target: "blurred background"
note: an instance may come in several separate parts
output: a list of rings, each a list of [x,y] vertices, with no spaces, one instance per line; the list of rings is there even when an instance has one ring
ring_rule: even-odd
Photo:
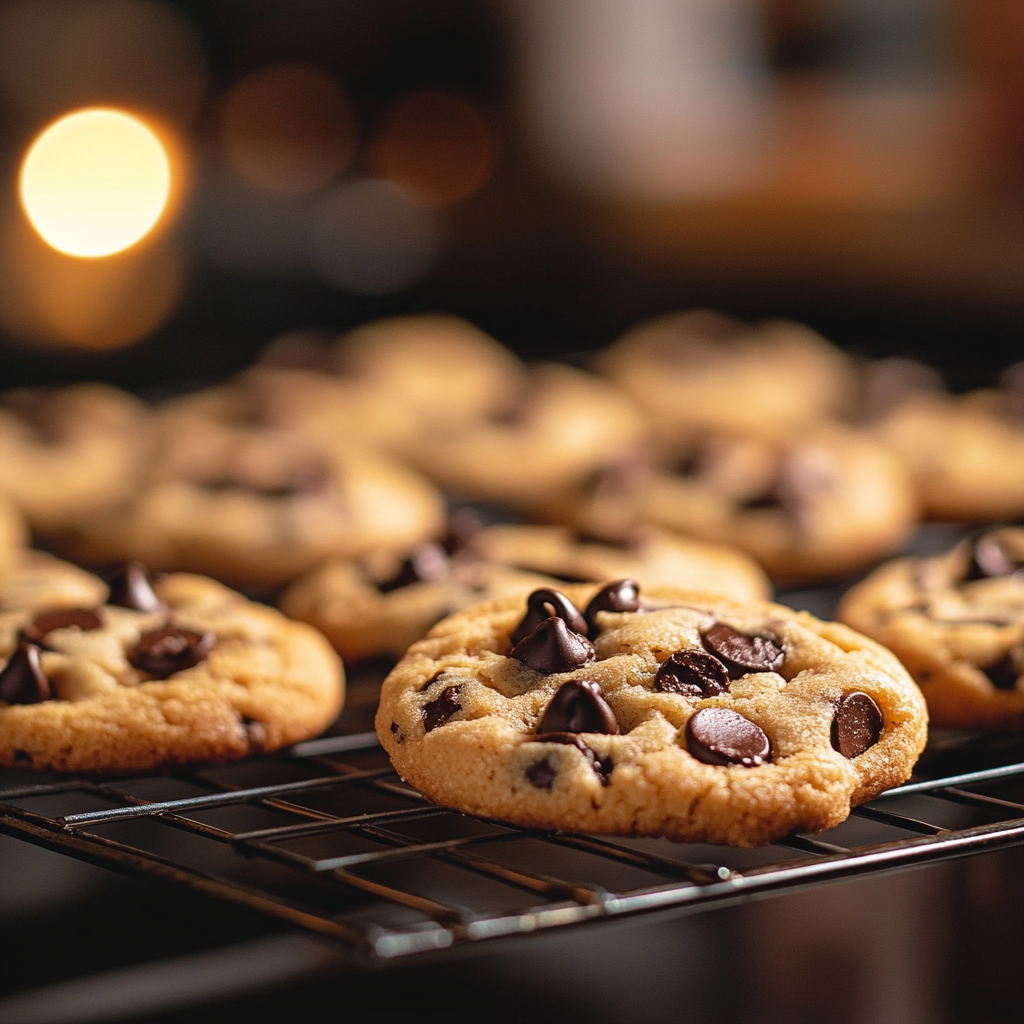
[[[784,315],[807,321],[849,349],[870,355],[909,354],[938,363],[958,389],[982,384],[1019,352],[1024,305],[1024,10],[1017,0],[387,0],[371,5],[311,0],[21,0],[0,4],[0,365],[5,385],[89,376],[160,394],[220,378],[247,363],[276,333],[299,327],[342,329],[384,313],[440,309],[465,315],[526,356],[595,350],[643,316],[692,305],[718,306],[743,316]],[[125,112],[155,134],[163,163],[133,163],[131,138],[99,141],[88,123],[52,142],[49,159],[65,171],[48,177],[40,134],[68,114],[97,106]],[[85,253],[46,232],[108,202],[140,206],[111,252]],[[98,149],[125,173],[113,199],[82,191],[89,160]]]

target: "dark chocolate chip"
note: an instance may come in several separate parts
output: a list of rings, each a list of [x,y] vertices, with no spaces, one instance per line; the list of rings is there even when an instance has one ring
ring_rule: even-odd
[[[441,546],[431,543],[425,543],[417,547],[403,563],[398,573],[390,579],[377,585],[380,592],[385,593],[419,582],[436,582],[447,578],[450,570],[447,556]]]
[[[688,721],[685,732],[687,749],[697,760],[714,765],[727,765],[736,764],[745,767],[755,767],[771,760],[771,747],[768,737],[760,727],[731,709],[713,707],[700,709]]]
[[[45,648],[48,634],[54,630],[75,627],[83,631],[91,631],[101,628],[102,620],[94,609],[71,608],[46,611],[37,614],[30,623],[21,630],[24,640]]]
[[[984,673],[996,688],[1006,690],[1014,690],[1021,673],[1019,666],[1012,649],[994,663],[984,668]]]
[[[447,723],[452,716],[462,708],[457,698],[461,690],[461,685],[446,687],[439,696],[425,704],[422,709],[425,731],[428,732]]]
[[[151,578],[145,566],[141,562],[133,561],[126,564],[110,582],[108,604],[148,613],[158,611],[165,607],[153,588]]]
[[[723,623],[716,623],[703,632],[702,639],[705,647],[725,665],[731,679],[737,679],[748,673],[776,671],[781,667],[785,659],[785,652],[772,637],[744,634]]]
[[[211,632],[201,633],[175,626],[166,626],[141,635],[129,658],[130,663],[139,670],[160,680],[198,664],[208,656],[216,644],[216,636]]]
[[[544,713],[537,729],[538,733],[585,733],[618,734],[619,728],[614,713],[604,698],[600,687],[597,683],[585,680],[572,680],[559,687]]]
[[[538,672],[551,674],[574,670],[593,661],[595,656],[593,646],[587,638],[570,630],[563,619],[553,616],[543,621],[527,636],[513,647],[511,656]]]
[[[633,579],[623,579],[608,584],[601,588],[588,604],[584,614],[590,638],[594,639],[600,631],[596,621],[596,614],[601,611],[624,612],[635,612],[640,609],[639,594],[639,584]]]
[[[535,736],[533,741],[541,743],[551,743],[572,746],[581,752],[588,760],[592,768],[598,776],[603,786],[607,786],[610,781],[610,776],[614,766],[610,757],[602,758],[577,735],[573,733],[563,732],[551,732]],[[550,788],[550,783],[548,786],[543,788]],[[554,774],[552,769],[552,779]]]
[[[266,745],[268,738],[266,727],[262,722],[243,716],[242,720],[242,724],[246,732],[246,736],[248,744],[251,749],[260,750]]]
[[[722,662],[713,655],[698,649],[687,649],[673,654],[661,665],[655,677],[654,688],[656,692],[673,693],[699,698],[716,696],[729,690],[729,674]]]
[[[448,528],[442,546],[447,554],[454,555],[471,546],[473,541],[484,528],[485,524],[483,518],[477,510],[470,507],[464,507],[453,510],[450,514],[448,520]]]
[[[884,722],[881,710],[873,698],[862,692],[853,692],[843,697],[838,706],[831,727],[831,745],[846,758],[855,758],[878,742]]]
[[[13,752],[13,758],[16,763],[22,763],[31,764],[33,760],[32,756],[29,752],[19,748],[15,748]]]
[[[527,600],[527,613],[510,635],[511,644],[515,645],[528,636],[546,619],[552,616],[562,619],[569,629],[578,634],[586,635],[588,629],[586,621],[579,611],[565,595],[555,590],[544,588],[532,591]]]
[[[970,562],[964,580],[969,581],[1010,575],[1021,568],[1021,564],[1003,548],[994,537],[982,535],[973,543]]]
[[[10,705],[17,704],[23,705],[39,703],[54,698],[53,688],[40,666],[40,649],[36,644],[23,642],[17,647],[5,667],[0,673],[0,698]]]
[[[556,773],[550,759],[546,757],[528,766],[525,773],[531,784],[538,789],[550,790],[556,777]]]

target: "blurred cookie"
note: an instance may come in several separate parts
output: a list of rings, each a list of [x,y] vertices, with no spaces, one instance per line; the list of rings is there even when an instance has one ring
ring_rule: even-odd
[[[469,558],[449,558],[443,548],[435,544],[419,545],[405,561],[395,557],[367,557],[358,561],[333,559],[302,576],[286,590],[278,605],[287,616],[311,624],[325,635],[348,662],[379,655],[401,657],[412,643],[422,638],[437,621],[452,613],[477,602],[510,593],[524,593],[555,581],[541,575]]]
[[[776,581],[824,579],[856,571],[893,552],[906,539],[916,520],[917,508],[912,488],[895,456],[868,437],[838,426],[821,425],[780,437],[718,433],[701,435],[663,455],[651,468],[635,463],[607,469],[574,495],[566,495],[545,509],[549,515],[599,535],[620,533],[638,522],[657,525],[703,540],[731,545],[754,557]]]
[[[926,710],[920,692],[892,653],[848,628],[765,602],[733,602],[673,588],[637,589],[624,581],[606,586],[579,586],[489,601],[444,620],[411,649],[385,681],[376,723],[378,735],[401,775],[436,803],[481,816],[537,828],[634,835],[663,835],[684,842],[724,842],[745,847],[767,843],[794,830],[822,830],[843,821],[851,807],[908,778],[926,739]]]
[[[529,366],[522,388],[505,391],[502,405],[475,421],[460,423],[426,422],[406,451],[411,462],[445,488],[471,498],[501,502],[520,507],[532,505],[560,489],[581,481],[598,467],[634,449],[646,435],[645,423],[631,402],[607,382],[569,366],[551,363]]]
[[[17,561],[29,542],[28,530],[23,518],[15,506],[7,499],[0,494],[0,572]]]
[[[855,379],[851,360],[812,329],[790,321],[773,320],[750,325],[715,311],[695,310],[647,320],[625,334],[597,357],[598,369],[622,387],[646,413],[659,436],[673,440],[697,430],[771,432],[841,412],[849,402]]]
[[[42,611],[30,609],[0,612],[0,755],[0,764],[59,771],[127,773],[194,761],[223,761],[277,748],[316,734],[334,720],[343,702],[343,677],[340,662],[323,637],[306,625],[291,622],[272,609],[251,603],[210,579],[177,574],[163,579],[147,592],[137,580],[125,605],[112,603],[127,597],[115,593],[109,603]]]
[[[927,699],[933,724],[943,726],[998,728],[1021,728],[1024,723],[1024,528],[1004,527],[981,533],[960,543],[946,554],[928,558],[902,558],[883,565],[845,594],[837,613],[840,619],[893,650],[918,682]]]
[[[0,493],[9,497],[25,516],[33,529],[45,533],[61,531],[87,518],[103,515],[130,497],[136,487],[149,448],[149,414],[141,401],[109,385],[89,383],[57,388],[33,388],[7,392],[0,396]]]
[[[666,585],[719,594],[739,600],[770,597],[771,588],[763,570],[748,556],[731,547],[693,540],[655,527],[638,527],[618,541],[577,533],[565,526],[499,525],[485,528],[471,539],[471,548],[483,559],[545,574],[568,582],[598,582],[609,579],[632,578],[645,587]]]
[[[226,426],[207,419],[181,416],[175,408],[164,425],[161,452],[137,498],[115,514],[83,526],[70,549],[82,562],[97,563],[137,558],[155,569],[203,572],[248,587],[274,587],[289,581],[330,556],[358,556],[370,550],[405,550],[443,530],[443,508],[437,492],[421,477],[379,455],[355,448],[325,446],[291,432],[265,427]]]

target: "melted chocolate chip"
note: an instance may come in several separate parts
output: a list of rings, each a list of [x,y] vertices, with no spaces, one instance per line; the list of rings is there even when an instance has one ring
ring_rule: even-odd
[[[13,752],[13,758],[16,763],[20,763],[31,764],[33,760],[32,756],[29,752],[19,748],[15,748]]]
[[[586,636],[588,629],[586,621],[577,609],[563,593],[552,589],[542,588],[532,592],[527,599],[527,613],[509,636],[514,646],[531,634],[543,621],[552,616],[562,619],[571,631]]]
[[[583,616],[588,626],[588,634],[592,640],[600,631],[596,621],[596,614],[601,611],[624,612],[635,612],[640,609],[639,594],[639,584],[633,579],[623,579],[608,584],[601,588],[588,604]]]
[[[148,613],[158,611],[165,607],[153,588],[151,578],[145,566],[141,562],[133,561],[126,564],[110,582],[108,604]]]
[[[699,698],[715,696],[729,691],[729,675],[727,669],[719,659],[707,652],[696,649],[689,649],[674,653],[660,667],[655,677],[654,688],[656,692],[673,693]]]
[[[604,698],[600,686],[594,682],[583,680],[572,680],[559,687],[544,713],[537,729],[538,733],[585,733],[618,734],[619,728],[614,713]]]
[[[761,728],[737,712],[724,708],[703,708],[694,714],[687,723],[685,733],[687,750],[698,760],[711,765],[727,765],[736,764],[745,767],[755,767],[771,760],[771,746],[767,736]]]
[[[513,647],[511,656],[538,672],[552,674],[573,670],[593,661],[595,656],[593,646],[586,637],[571,631],[562,619],[552,616],[543,621],[527,636]]]
[[[445,579],[449,574],[449,566],[447,557],[444,551],[439,545],[428,543],[418,546],[403,563],[398,573],[388,581],[378,584],[378,588],[383,594],[419,582],[435,582]]]
[[[610,776],[614,766],[610,757],[600,758],[595,751],[574,733],[562,732],[551,732],[535,736],[533,741],[541,743],[551,743],[572,746],[581,752],[588,760],[592,768],[598,776],[603,786],[607,786],[610,781]],[[547,763],[553,781],[555,772],[546,758],[544,762],[538,762],[531,768],[538,768],[541,763]],[[550,788],[551,782],[546,786],[537,788]],[[527,772],[529,778],[529,768]]]
[[[969,581],[1010,575],[1021,568],[1021,564],[1006,551],[994,537],[983,535],[973,542],[969,565],[964,580]]]
[[[997,689],[1014,690],[1021,673],[1014,650],[1011,650],[994,663],[984,668],[984,672],[987,677]]]
[[[51,684],[43,672],[40,662],[40,649],[36,644],[22,642],[15,650],[4,669],[0,673],[0,699],[11,705],[18,704],[22,705],[39,703],[54,698],[54,693]]]
[[[878,742],[884,722],[881,710],[873,698],[862,692],[854,692],[843,697],[838,706],[831,727],[831,746],[845,757],[851,759],[857,757]]]
[[[556,772],[550,758],[546,757],[527,766],[525,773],[531,784],[538,789],[550,790],[556,777]]]
[[[462,708],[457,698],[462,688],[460,685],[450,686],[443,690],[439,696],[425,704],[422,709],[425,731],[428,732],[447,723],[452,716]]]
[[[163,679],[198,664],[208,656],[216,644],[216,636],[211,632],[201,633],[175,626],[166,626],[141,635],[137,644],[129,656],[130,663],[139,670],[158,679]]]
[[[83,631],[91,631],[101,628],[102,622],[96,611],[92,609],[70,608],[42,612],[37,614],[30,623],[22,629],[22,636],[26,641],[45,648],[48,634],[54,630],[75,627]]]
[[[785,659],[785,652],[772,637],[744,634],[723,623],[716,623],[704,631],[702,638],[705,647],[725,665],[731,679],[737,679],[748,673],[776,671],[781,667]]]

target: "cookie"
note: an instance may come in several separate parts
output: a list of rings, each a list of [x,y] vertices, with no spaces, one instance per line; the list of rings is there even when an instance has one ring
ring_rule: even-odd
[[[381,552],[360,560],[332,559],[299,578],[283,594],[278,605],[288,617],[309,623],[323,633],[347,662],[382,655],[400,658],[412,643],[422,638],[435,623],[449,614],[481,601],[508,593],[522,594],[543,585],[557,585],[554,579],[474,558],[450,558],[440,545],[429,543],[416,547],[405,560]]]
[[[529,827],[618,834],[664,836],[681,841],[760,845],[796,830],[819,831],[842,822],[852,807],[907,779],[926,739],[927,713],[921,693],[891,652],[846,627],[766,602],[741,602],[673,588],[638,589],[630,580],[603,586],[577,586],[487,602],[445,619],[412,648],[384,682],[376,724],[378,734],[400,774],[437,804]]]
[[[289,431],[263,426],[245,427],[195,415],[193,407],[174,406],[163,425],[161,450],[135,500],[112,515],[81,528],[67,550],[79,561],[94,563],[139,559],[155,569],[203,572],[249,588],[277,587],[331,556],[354,557],[374,549],[405,550],[442,532],[443,506],[434,488],[418,474],[361,447],[328,446]]]
[[[634,578],[644,587],[667,585],[719,594],[739,600],[770,597],[771,588],[763,570],[748,556],[730,547],[693,540],[657,527],[640,527],[617,539],[582,534],[562,526],[500,525],[484,528],[471,539],[471,548],[483,559],[541,573],[567,582],[596,582],[619,578]]]
[[[901,558],[883,565],[849,591],[842,600],[836,614],[843,621],[890,648],[918,682],[927,699],[932,722],[938,726],[1019,729],[1024,722],[1024,527],[1002,527],[974,535],[944,554],[927,558]]]
[[[597,468],[634,450],[647,434],[643,419],[630,401],[607,382],[572,367],[553,363],[530,366],[523,387],[505,393],[503,406],[472,422],[453,424],[437,421],[425,423],[406,453],[411,463],[445,488],[467,497],[529,507],[556,491],[583,480]]]
[[[211,579],[182,574],[165,577],[150,588],[144,569],[135,565],[114,583],[107,603],[47,609],[23,608],[0,613],[0,655],[5,663],[0,672],[0,764],[67,772],[138,772],[179,763],[225,761],[292,743],[319,733],[337,716],[343,698],[343,674],[339,660],[324,638],[308,626],[287,620],[278,611],[251,603]]]
[[[86,383],[67,387],[22,389],[0,395],[0,492],[13,501],[36,532],[56,533],[87,519],[104,515],[133,494],[149,448],[149,413],[141,401],[109,385]]]
[[[840,426],[823,424],[771,438],[756,434],[717,433],[692,436],[688,443],[663,450],[651,466],[636,462],[606,469],[575,494],[566,494],[545,508],[546,515],[596,534],[615,534],[640,523],[657,525],[701,540],[730,545],[752,556],[776,581],[804,581],[832,578],[857,571],[896,551],[909,535],[918,517],[914,490],[897,458],[869,437]]]
[[[71,564],[42,551],[24,550],[0,569],[0,614],[25,609],[43,609],[84,607],[90,608],[103,603],[107,594],[107,587],[99,578]]]
[[[840,413],[847,406],[856,381],[852,362],[837,348],[811,329],[791,321],[773,320],[751,325],[713,311],[696,310],[654,318],[633,328],[603,352],[597,360],[598,369],[621,386],[647,414],[659,436],[671,440],[695,430],[775,431]]]

